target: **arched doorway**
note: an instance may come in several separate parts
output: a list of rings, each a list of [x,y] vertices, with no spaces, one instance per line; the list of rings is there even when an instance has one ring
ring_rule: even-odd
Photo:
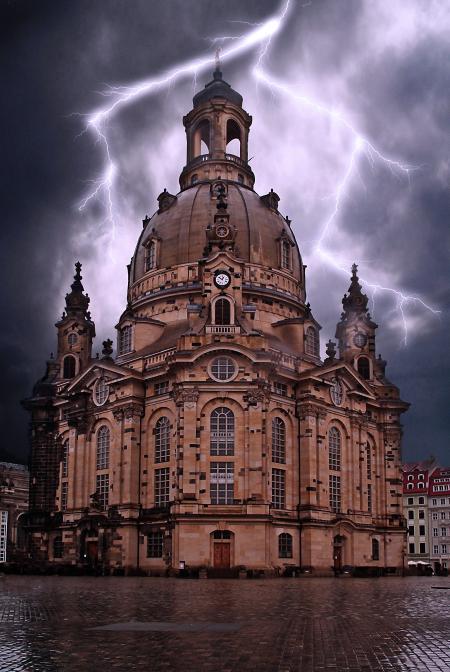
[[[342,571],[344,556],[343,552],[344,548],[345,537],[339,534],[333,538],[333,567],[335,574],[339,573]]]

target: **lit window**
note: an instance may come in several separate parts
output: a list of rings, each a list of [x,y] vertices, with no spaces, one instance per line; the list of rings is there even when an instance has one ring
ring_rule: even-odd
[[[62,477],[64,478],[68,476],[69,454],[69,441],[67,440],[63,443],[62,450]]]
[[[338,513],[341,511],[341,481],[340,477],[333,474],[329,476],[329,502],[331,511]]]
[[[291,264],[290,263],[291,251],[290,246],[291,248],[290,243],[286,241],[282,241],[281,252],[281,264],[282,268],[289,269],[290,269]]]
[[[68,337],[68,342],[70,346],[72,346],[76,344],[78,339],[78,337],[76,333],[70,333]]]
[[[64,358],[63,365],[63,378],[68,379],[75,377],[76,365],[76,359],[71,355],[69,355]]]
[[[132,347],[132,325],[127,325],[120,330],[119,339],[119,353],[124,354],[130,352]]]
[[[211,455],[217,455],[226,456],[234,455],[235,425],[234,415],[232,411],[225,407],[221,407],[212,411],[210,419],[210,451]]]
[[[150,532],[147,536],[147,558],[159,558],[163,557],[164,533],[161,531],[156,531],[154,532]]]
[[[109,501],[109,474],[97,474],[96,479],[96,493],[98,502],[101,508],[107,508]]]
[[[155,268],[156,264],[156,245],[155,241],[151,241],[148,246],[146,251],[145,262],[145,271],[147,272]]]
[[[96,460],[97,470],[101,470],[109,468],[110,435],[109,428],[104,425],[98,430],[97,437],[97,453]]]
[[[169,501],[170,484],[169,475],[169,468],[155,469],[155,506],[165,506]]]
[[[162,417],[157,422],[155,428],[155,462],[157,463],[170,461],[170,423],[168,417]]]
[[[284,464],[286,461],[286,430],[284,421],[280,417],[275,417],[272,421],[272,461],[275,462]]]
[[[109,388],[104,378],[102,376],[97,382],[95,388],[95,400],[97,405],[103,405],[108,398]]]
[[[341,435],[339,431],[336,427],[331,427],[329,431],[329,470],[339,471],[341,467]]]
[[[279,509],[284,509],[286,505],[285,470],[273,468],[272,471],[272,504],[274,508]]]
[[[220,505],[229,505],[234,503],[234,464],[230,462],[210,462],[210,492],[211,504]]]
[[[279,558],[293,558],[293,544],[292,535],[287,533],[283,533],[278,536],[278,542]]]
[[[211,373],[213,377],[217,380],[222,381],[227,381],[233,378],[236,372],[236,368],[235,364],[233,360],[227,357],[218,357],[212,361],[211,368]]]
[[[312,326],[309,326],[306,331],[305,340],[305,354],[317,357],[319,354],[319,342],[318,333],[317,329]]]

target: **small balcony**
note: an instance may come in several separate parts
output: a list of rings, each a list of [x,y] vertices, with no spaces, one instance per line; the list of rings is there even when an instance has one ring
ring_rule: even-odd
[[[240,327],[232,325],[206,325],[206,334],[228,335],[239,334],[240,332]]]

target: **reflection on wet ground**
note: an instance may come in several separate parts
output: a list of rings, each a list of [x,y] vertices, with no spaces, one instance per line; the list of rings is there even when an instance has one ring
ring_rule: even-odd
[[[185,580],[153,578],[25,577],[0,577],[0,672],[88,672],[98,667],[120,672],[135,670],[195,672],[313,672],[450,671],[450,590],[433,590],[450,586],[450,578],[319,579],[213,580]]]

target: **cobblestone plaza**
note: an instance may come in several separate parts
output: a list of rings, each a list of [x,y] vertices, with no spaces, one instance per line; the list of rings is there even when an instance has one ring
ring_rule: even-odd
[[[450,590],[450,579],[442,577],[367,579],[191,580],[154,578],[32,577],[0,577],[0,672],[85,672],[97,669],[124,671],[135,670],[254,672],[324,672],[429,670],[434,672],[450,670]]]

